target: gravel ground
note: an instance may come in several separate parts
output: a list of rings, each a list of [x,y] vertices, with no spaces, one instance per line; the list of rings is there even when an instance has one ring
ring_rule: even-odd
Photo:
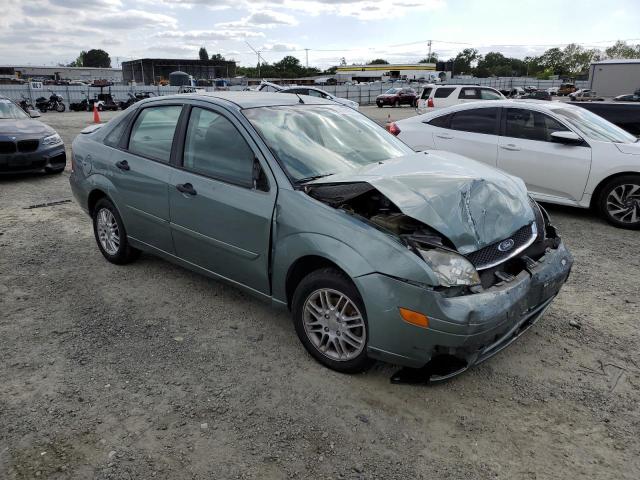
[[[548,208],[576,259],[572,277],[543,319],[520,340],[488,362],[447,383],[435,386],[396,386],[388,381],[395,368],[380,364],[367,374],[348,376],[329,371],[313,361],[298,342],[288,316],[232,288],[145,254],[131,266],[119,267],[105,262],[95,245],[89,220],[73,202],[27,210],[28,205],[71,198],[67,172],[60,175],[35,175],[0,178],[0,478],[147,479],[307,478],[318,479],[481,479],[640,478],[640,345],[638,334],[640,260],[638,254],[638,233],[612,228],[584,210]],[[41,119],[58,129],[67,143],[92,117],[86,113],[46,114]],[[410,109],[364,109],[372,115],[410,113]]]

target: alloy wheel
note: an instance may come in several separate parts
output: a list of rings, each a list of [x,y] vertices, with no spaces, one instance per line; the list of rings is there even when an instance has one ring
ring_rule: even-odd
[[[312,292],[306,300],[303,307],[303,324],[306,335],[317,350],[327,357],[335,361],[347,361],[358,357],[365,347],[366,341],[366,331],[364,319],[355,303],[345,295],[336,290],[324,288]]]
[[[118,225],[114,215],[108,208],[101,208],[97,215],[97,231],[99,240],[102,247],[108,255],[116,255],[120,247],[120,235]]]
[[[640,221],[640,185],[634,184],[620,184],[611,190],[608,195],[606,201],[606,208],[609,215],[616,220],[623,223],[635,223]]]

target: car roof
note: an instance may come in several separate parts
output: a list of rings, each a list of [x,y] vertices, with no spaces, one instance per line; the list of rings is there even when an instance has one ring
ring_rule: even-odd
[[[193,99],[208,101],[218,104],[224,103],[234,105],[241,109],[271,106],[296,105],[301,103],[299,95],[274,92],[236,91],[225,91],[223,92],[205,92],[189,94],[180,94],[165,96],[155,97],[143,100],[144,104],[170,100]],[[304,104],[317,104],[336,105],[335,102],[330,101],[317,97],[305,97]]]
[[[480,108],[502,107],[527,108],[540,111],[551,111],[562,108],[577,109],[581,109],[581,107],[564,102],[529,99],[507,99],[503,100],[489,100],[457,104],[442,108],[414,117],[409,117],[407,120],[415,119],[419,117],[423,120],[428,119],[455,112],[469,109]]]

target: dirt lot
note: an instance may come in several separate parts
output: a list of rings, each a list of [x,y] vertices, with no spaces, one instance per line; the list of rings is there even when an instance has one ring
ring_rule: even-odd
[[[518,342],[488,362],[443,385],[420,387],[390,385],[391,365],[378,365],[366,375],[346,376],[329,371],[313,361],[298,342],[288,316],[236,290],[145,254],[131,266],[119,267],[105,262],[95,245],[89,220],[73,202],[29,210],[25,207],[47,201],[71,199],[67,171],[61,175],[30,175],[0,179],[0,478],[149,479],[305,478],[320,479],[485,479],[640,478],[640,343],[638,335],[640,262],[637,233],[612,228],[585,211],[548,208],[576,259],[571,279],[544,318]],[[46,114],[41,118],[59,130],[67,143],[91,118],[89,113]],[[410,114],[410,109],[384,109],[382,114]]]

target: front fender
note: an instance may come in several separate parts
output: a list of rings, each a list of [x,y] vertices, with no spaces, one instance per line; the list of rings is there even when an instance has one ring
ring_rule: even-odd
[[[327,235],[306,232],[293,234],[279,240],[276,246],[273,259],[273,280],[272,291],[274,299],[286,303],[286,280],[289,269],[298,260],[307,256],[316,256],[324,258],[336,264],[352,278],[372,273],[376,269],[359,253],[347,244]]]

